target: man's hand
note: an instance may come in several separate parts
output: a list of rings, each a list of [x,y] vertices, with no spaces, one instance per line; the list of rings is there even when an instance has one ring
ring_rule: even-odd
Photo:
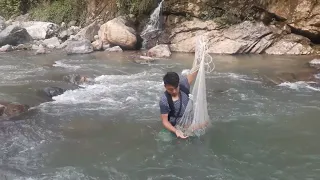
[[[179,130],[176,130],[175,133],[177,137],[184,138],[182,139],[188,138],[188,136],[184,136],[183,132]]]

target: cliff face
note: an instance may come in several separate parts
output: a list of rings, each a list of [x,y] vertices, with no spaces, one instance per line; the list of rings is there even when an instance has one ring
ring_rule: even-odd
[[[320,44],[320,2],[316,0],[245,0],[164,0],[163,5],[162,12],[164,16],[164,31],[161,35],[153,36],[148,47],[149,49],[158,43],[169,44],[173,51],[190,52],[194,51],[192,44],[196,36],[201,34],[207,36],[211,44],[210,48],[212,53],[255,53],[282,54],[310,54],[315,52],[313,49],[316,44]],[[99,14],[103,20],[106,21],[119,15],[120,8],[119,1],[94,0],[88,2],[88,14],[95,18]],[[148,7],[152,10],[144,11],[132,10],[131,12],[140,12],[137,24],[143,24],[156,6],[159,0],[154,0],[155,4]],[[142,1],[130,0],[135,4],[141,4],[128,9],[140,8]],[[240,36],[235,36],[230,34],[237,34]]]

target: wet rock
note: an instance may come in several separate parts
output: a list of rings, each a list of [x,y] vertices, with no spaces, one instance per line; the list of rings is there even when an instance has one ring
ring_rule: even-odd
[[[24,105],[19,103],[13,102],[5,102],[1,101],[0,104],[0,116],[3,118],[10,118],[21,114],[27,111],[30,107],[28,105]]]
[[[55,96],[57,96],[62,94],[67,90],[57,87],[47,87],[43,89],[44,94],[48,97],[51,98]]]
[[[89,78],[88,77],[77,74],[70,74],[72,75],[67,75],[63,77],[63,80],[69,83],[76,84],[74,85],[79,85],[90,82],[93,80]]]
[[[160,58],[165,57],[169,57],[171,56],[171,52],[169,46],[167,45],[158,45],[154,47],[149,50],[148,49],[147,56],[152,57],[156,57]]]

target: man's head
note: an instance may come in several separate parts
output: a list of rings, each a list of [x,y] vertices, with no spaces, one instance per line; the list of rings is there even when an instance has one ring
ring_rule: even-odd
[[[165,87],[167,92],[172,96],[177,96],[179,91],[179,75],[177,73],[173,72],[169,72],[163,77],[164,85]]]

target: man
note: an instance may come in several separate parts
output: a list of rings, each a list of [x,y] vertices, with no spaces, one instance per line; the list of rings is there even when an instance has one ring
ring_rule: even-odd
[[[162,96],[161,96],[159,104],[160,108],[161,117],[163,126],[168,130],[173,133],[175,133],[177,137],[183,138],[187,138],[180,130],[175,129],[176,122],[180,120],[180,119],[184,113],[189,100],[190,85],[194,80],[197,74],[198,70],[186,76],[180,76],[174,72],[168,72],[163,78],[164,86],[166,90]]]

